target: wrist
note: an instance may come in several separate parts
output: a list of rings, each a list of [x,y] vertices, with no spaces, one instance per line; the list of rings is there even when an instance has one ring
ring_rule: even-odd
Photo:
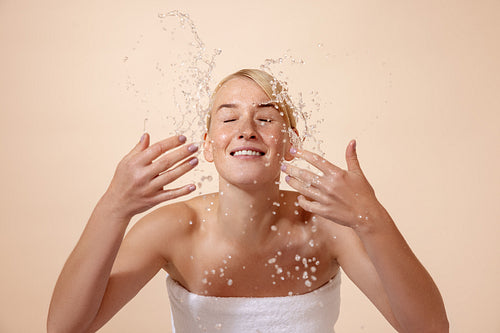
[[[386,231],[395,227],[394,223],[391,217],[384,207],[378,202],[377,205],[356,216],[356,221],[352,228],[361,238],[364,235],[372,234]]]
[[[122,205],[118,204],[118,200],[108,189],[101,198],[97,204],[95,210],[98,214],[104,217],[109,220],[115,221],[118,223],[128,224],[132,218],[134,214],[125,210]]]

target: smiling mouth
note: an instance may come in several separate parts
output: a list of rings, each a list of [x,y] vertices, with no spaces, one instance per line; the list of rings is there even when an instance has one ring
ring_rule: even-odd
[[[262,156],[266,153],[253,150],[238,150],[240,151],[231,152],[230,155],[233,156]]]

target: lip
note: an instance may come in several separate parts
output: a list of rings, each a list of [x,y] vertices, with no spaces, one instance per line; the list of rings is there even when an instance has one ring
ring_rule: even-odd
[[[253,158],[260,157],[265,155],[265,152],[261,149],[254,147],[246,146],[243,146],[232,149],[230,152],[230,155],[234,157],[247,158]],[[259,155],[239,155],[235,156],[235,153],[241,151],[245,151],[245,150],[259,153]]]

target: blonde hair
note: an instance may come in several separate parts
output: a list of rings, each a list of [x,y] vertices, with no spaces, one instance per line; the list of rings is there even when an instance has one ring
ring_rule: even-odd
[[[277,103],[278,109],[284,118],[287,126],[292,129],[296,129],[296,122],[291,103],[291,101],[286,91],[277,79],[263,70],[255,69],[242,69],[229,75],[220,81],[214,90],[211,99],[212,103],[216,94],[224,84],[234,78],[241,78],[241,77],[250,79],[258,85],[266,94],[269,98]],[[211,121],[210,111],[207,118],[207,131],[209,130]]]

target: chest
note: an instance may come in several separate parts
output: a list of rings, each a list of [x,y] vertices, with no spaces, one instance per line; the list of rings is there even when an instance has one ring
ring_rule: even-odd
[[[325,284],[336,274],[338,267],[332,260],[327,250],[320,244],[312,246],[307,242],[284,243],[279,246],[265,246],[260,249],[227,245],[214,243],[199,244],[193,248],[188,257],[180,258],[177,266],[177,276],[172,277],[177,280],[187,289],[195,294],[214,296],[234,296],[243,297],[284,296],[302,294],[315,290]]]

